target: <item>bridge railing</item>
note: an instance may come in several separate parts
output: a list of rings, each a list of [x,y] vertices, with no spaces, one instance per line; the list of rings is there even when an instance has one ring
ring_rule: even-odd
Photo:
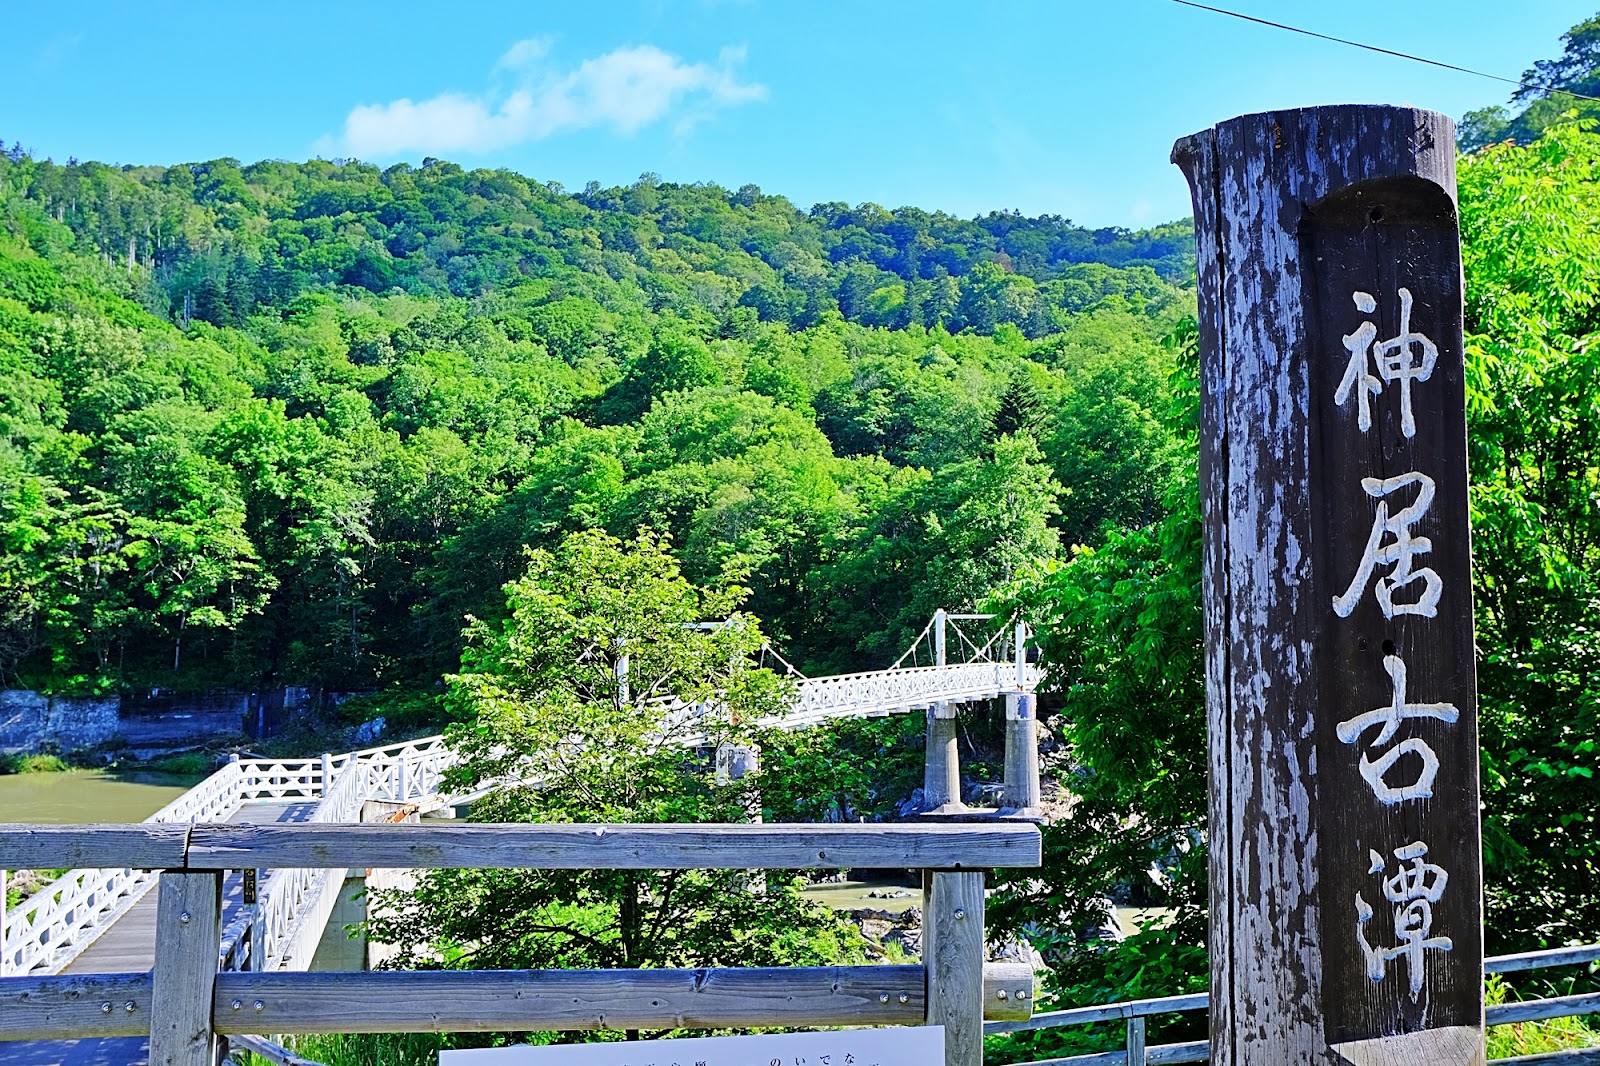
[[[409,803],[435,794],[454,757],[440,735],[307,759],[236,759],[148,821],[224,821],[250,801],[293,800],[320,802],[350,765],[365,766],[366,798]],[[154,887],[153,876],[140,870],[118,869],[73,869],[13,910],[0,909],[0,975],[58,972]],[[804,729],[835,718],[875,716],[996,697],[1027,691],[1039,681],[1039,670],[1026,662],[975,662],[893,669],[800,680],[794,710],[765,724]],[[303,878],[265,884],[259,898],[260,918],[227,944],[228,957],[241,966],[298,956],[262,952],[258,937],[273,942],[297,921],[298,910],[283,911],[288,904],[273,898],[279,888],[295,888],[293,907],[303,907],[308,899]],[[1008,733],[1007,781],[1014,775]]]
[[[1084,1025],[1122,1020],[1127,1024],[1124,1050],[1070,1056],[1017,1064],[1021,1066],[1146,1066],[1150,1064],[1200,1063],[1209,1061],[1209,1042],[1205,1040],[1146,1046],[1146,1026],[1148,1017],[1209,1010],[1209,994],[1194,994],[1110,1003],[1035,1014],[1031,1018],[985,1022],[986,1035]],[[1600,994],[1582,994],[1493,1005],[1486,1008],[1486,1024],[1491,1026],[1600,1013]],[[1600,945],[1588,945],[1488,958],[1484,959],[1484,973],[1491,974],[1584,964],[1600,960]],[[1544,1062],[1573,1064],[1600,1061],[1600,1051],[1581,1059],[1566,1051],[1499,1061],[1533,1064]]]
[[[319,802],[313,821],[358,821],[362,800],[378,798],[406,803],[435,793],[453,757],[442,737],[435,736],[357,751],[308,759],[235,759],[146,820],[150,822],[220,822],[229,819],[249,801],[295,799]],[[155,876],[148,871],[120,868],[69,870],[14,908],[0,910],[0,976],[59,972],[155,886]],[[326,871],[299,871],[292,878],[281,871],[260,892],[258,905],[231,924],[223,955],[233,967],[262,966],[299,958],[301,918],[329,905]],[[347,791],[333,804],[326,803],[328,782],[343,782],[349,776],[350,788],[365,788],[360,796]],[[358,764],[363,773],[351,777],[342,771]]]
[[[597,1029],[699,1029],[937,1024],[945,1027],[947,1066],[981,1066],[983,1018],[1027,1018],[1033,1001],[1033,974],[1026,965],[984,963],[984,870],[1038,866],[1042,839],[1033,825],[444,825],[359,824],[70,826],[0,825],[0,868],[121,862],[161,872],[152,973],[0,978],[0,1041],[150,1035],[150,1060],[174,1066],[211,1066],[228,1035],[384,1031],[523,1031]],[[573,869],[835,869],[884,865],[924,870],[923,965],[608,971],[218,972],[222,874],[242,867],[341,870],[347,867]]]
[[[14,908],[0,910],[0,976],[57,972],[153,888],[156,876],[148,871],[119,866],[108,868],[72,868]],[[227,820],[240,806],[238,767],[230,763],[147,819],[147,823],[174,823]]]
[[[801,728],[839,717],[868,717],[924,709],[936,702],[962,702],[1033,690],[1040,678],[1039,668],[1028,663],[1020,667],[1010,662],[977,662],[865,672],[799,681],[797,703],[790,712],[765,723],[783,728]]]
[[[410,802],[437,792],[445,771],[454,761],[455,755],[446,745],[443,737],[435,736],[355,753],[352,757],[368,767],[369,798],[398,802]]]
[[[314,866],[275,869],[268,875],[255,905],[246,908],[223,932],[220,964],[224,970],[303,970],[309,967],[347,871]],[[348,760],[310,818],[310,824],[359,823],[362,807],[371,794],[372,763]]]

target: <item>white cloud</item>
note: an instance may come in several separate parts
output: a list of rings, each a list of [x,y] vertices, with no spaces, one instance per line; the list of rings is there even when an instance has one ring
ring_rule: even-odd
[[[419,102],[404,98],[385,103],[357,106],[348,114],[342,134],[318,143],[324,153],[380,158],[411,151],[431,153],[484,151],[591,127],[608,127],[626,136],[680,111],[677,128],[681,133],[716,110],[766,98],[766,86],[740,80],[736,69],[745,59],[744,49],[724,49],[715,63],[689,63],[652,45],[625,47],[585,61],[566,73],[549,68],[547,39],[517,41],[497,62],[491,79],[502,84],[477,95],[450,91]]]

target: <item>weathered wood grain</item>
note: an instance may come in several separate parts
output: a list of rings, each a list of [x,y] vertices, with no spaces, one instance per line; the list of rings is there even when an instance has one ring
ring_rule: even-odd
[[[1145,1017],[1134,1017],[1127,1020],[1125,1045],[1126,1049],[1126,1061],[1129,1066],[1147,1066],[1146,1031]]]
[[[150,974],[122,974],[77,976],[17,977],[0,980],[0,1041],[55,1040],[69,1035],[75,1039],[141,1035],[149,1033],[153,984]]]
[[[1428,1027],[1481,1026],[1476,784],[1475,740],[1462,419],[1459,262],[1453,219],[1454,137],[1448,117],[1407,108],[1350,106],[1246,115],[1179,142],[1173,151],[1193,190],[1199,256],[1204,600],[1211,797],[1212,1041],[1217,1060],[1235,1066],[1321,1066],[1340,1061],[1328,1044]],[[1451,863],[1452,908],[1440,923],[1460,944],[1415,1001],[1355,967],[1355,884],[1382,903],[1382,877],[1369,877],[1368,855],[1423,839]],[[1376,512],[1360,478],[1384,478],[1434,462],[1425,471],[1442,486],[1437,506],[1416,534],[1432,537],[1437,560],[1452,597],[1436,619],[1371,617],[1372,596],[1349,618],[1329,609],[1355,571]],[[1388,702],[1385,654],[1417,662],[1411,702],[1448,701],[1460,708],[1463,727],[1446,736],[1425,722],[1422,734],[1451,748],[1450,770],[1427,805],[1373,811],[1354,747],[1334,737],[1336,724]],[[1371,399],[1375,433],[1357,433],[1354,408],[1334,399],[1349,353],[1342,342],[1366,312],[1351,294],[1369,291],[1384,304],[1372,318],[1384,339],[1398,333],[1397,290],[1409,282],[1418,298],[1413,328],[1429,331],[1440,351],[1432,382],[1412,382],[1418,431],[1406,434],[1396,384]]]
[[[212,1027],[212,993],[217,971],[221,923],[221,873],[163,873],[159,881],[154,979],[150,1028],[150,1066],[215,1066],[220,1049]]]
[[[1481,1028],[1473,1026],[1449,1026],[1333,1044],[1338,1055],[1352,1066],[1425,1066],[1472,1061],[1474,1057],[1482,1062],[1484,1038]]]
[[[1024,1021],[1032,1017],[1036,990],[1036,978],[1031,966],[1025,963],[984,962],[982,969],[982,1015],[984,1020],[1008,1022]]]
[[[414,825],[195,825],[186,861],[192,869],[229,869],[252,865],[256,867],[638,869],[850,868],[859,866],[958,869],[1030,867],[1040,863],[1040,835],[1031,824],[961,825],[940,824],[827,826],[810,824],[626,825],[434,824]]]
[[[566,971],[229,973],[218,975],[214,997],[216,1026],[220,1033],[250,1033],[592,1030],[918,1024],[925,1015],[924,969],[919,966],[867,966],[861,967]]]
[[[165,869],[183,866],[189,826],[181,823],[125,824],[60,826],[27,824],[0,824],[0,869],[85,869],[106,868]]]
[[[1577,1016],[1600,1012],[1600,993],[1583,994],[1528,1001],[1501,1004],[1487,1008],[1487,1024],[1494,1025],[1522,1023],[1559,1017]]]
[[[1485,974],[1524,971],[1549,967],[1581,964],[1600,960],[1600,944],[1503,955],[1487,958],[1483,961]]]
[[[965,873],[936,872],[925,875],[922,946],[927,975],[926,1025],[943,1025],[945,1032],[945,1066],[982,1066],[985,878],[981,872]]]
[[[1223,340],[1224,270],[1215,130],[1208,130],[1177,142],[1171,158],[1184,172],[1191,184],[1197,249],[1197,320],[1201,434],[1199,443],[1198,472],[1203,523],[1201,574],[1207,719],[1209,862],[1209,909],[1208,948],[1211,988],[1234,989],[1232,922],[1229,912],[1229,832],[1234,823],[1234,790],[1221,784],[1232,779],[1232,703],[1230,693],[1228,540],[1227,355]],[[1232,995],[1223,995],[1210,1012],[1211,1032],[1232,1029]]]
[[[1317,724],[1323,802],[1319,805],[1324,942],[1325,1023],[1330,1043],[1365,1039],[1379,1033],[1448,1032],[1450,1052],[1428,1051],[1435,1061],[1460,1062],[1459,1050],[1482,1024],[1482,932],[1474,636],[1467,491],[1461,275],[1452,175],[1440,175],[1440,184],[1404,174],[1362,180],[1313,204],[1303,228],[1309,329],[1325,340],[1313,381],[1313,491],[1320,513],[1320,536],[1312,545],[1326,603],[1355,586],[1378,510],[1371,479],[1394,479],[1388,514],[1433,497],[1414,529],[1430,543],[1414,565],[1435,573],[1440,596],[1434,616],[1385,613],[1372,591],[1348,603],[1347,617],[1332,617],[1317,646],[1321,710]],[[1394,850],[1417,842],[1427,846],[1426,862],[1449,875],[1441,898],[1431,903],[1431,934],[1450,938],[1450,951],[1427,951],[1424,986],[1417,995],[1395,994],[1395,983],[1405,987],[1411,967],[1403,958],[1392,961],[1386,980],[1372,982],[1355,928],[1357,894],[1377,911],[1369,924],[1374,941],[1395,941],[1394,905],[1384,899],[1384,880],[1403,866]],[[1437,345],[1437,362],[1428,380],[1410,381],[1412,421],[1407,425],[1394,382],[1373,398],[1370,429],[1362,431],[1353,403],[1338,404],[1335,387],[1351,358],[1341,338],[1371,320],[1381,338],[1399,337],[1407,317],[1409,327]],[[1378,725],[1347,742],[1339,726],[1396,700],[1396,677],[1398,670],[1407,704],[1449,704],[1454,719],[1403,719],[1388,746],[1425,744],[1439,765],[1430,796],[1384,804],[1360,769],[1362,759],[1379,758]],[[1425,757],[1413,751],[1386,776],[1403,786],[1418,779]],[[1354,293],[1365,291],[1375,305],[1372,314],[1360,313]],[[1419,581],[1393,598],[1403,603],[1418,599]],[[1409,1045],[1425,1046],[1427,1037],[1408,1037]]]

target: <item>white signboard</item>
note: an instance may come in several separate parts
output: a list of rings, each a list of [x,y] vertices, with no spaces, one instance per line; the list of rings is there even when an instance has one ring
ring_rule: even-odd
[[[440,1052],[440,1066],[935,1066],[944,1062],[944,1030],[942,1026],[915,1026],[782,1034],[595,1043],[541,1047],[525,1046]]]

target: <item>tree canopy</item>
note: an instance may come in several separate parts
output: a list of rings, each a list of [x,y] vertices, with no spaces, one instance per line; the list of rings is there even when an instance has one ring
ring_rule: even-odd
[[[1495,105],[1469,112],[1461,121],[1458,138],[1463,150],[1474,150],[1496,142],[1510,140],[1520,144],[1530,143],[1551,125],[1566,121],[1600,118],[1600,100],[1588,98],[1600,97],[1600,13],[1573,26],[1562,37],[1563,53],[1554,59],[1540,60],[1524,73],[1510,100],[1510,107]]]
[[[0,645],[0,683],[64,692],[303,685],[328,692],[427,687],[458,665],[465,617],[502,618],[526,548],[552,548],[569,532],[598,528],[630,539],[641,526],[669,536],[692,581],[745,573],[755,610],[788,657],[810,671],[878,666],[919,629],[934,606],[969,607],[995,582],[1064,542],[1098,541],[1103,523],[1148,516],[1172,470],[1171,443],[1151,415],[1166,401],[1160,337],[1182,312],[1192,256],[1188,226],[1087,232],[1059,218],[995,213],[968,221],[917,209],[823,204],[806,211],[756,189],[640,182],[573,194],[507,171],[469,171],[439,160],[381,170],[354,161],[123,167],[36,159],[15,145],[0,153]]]

